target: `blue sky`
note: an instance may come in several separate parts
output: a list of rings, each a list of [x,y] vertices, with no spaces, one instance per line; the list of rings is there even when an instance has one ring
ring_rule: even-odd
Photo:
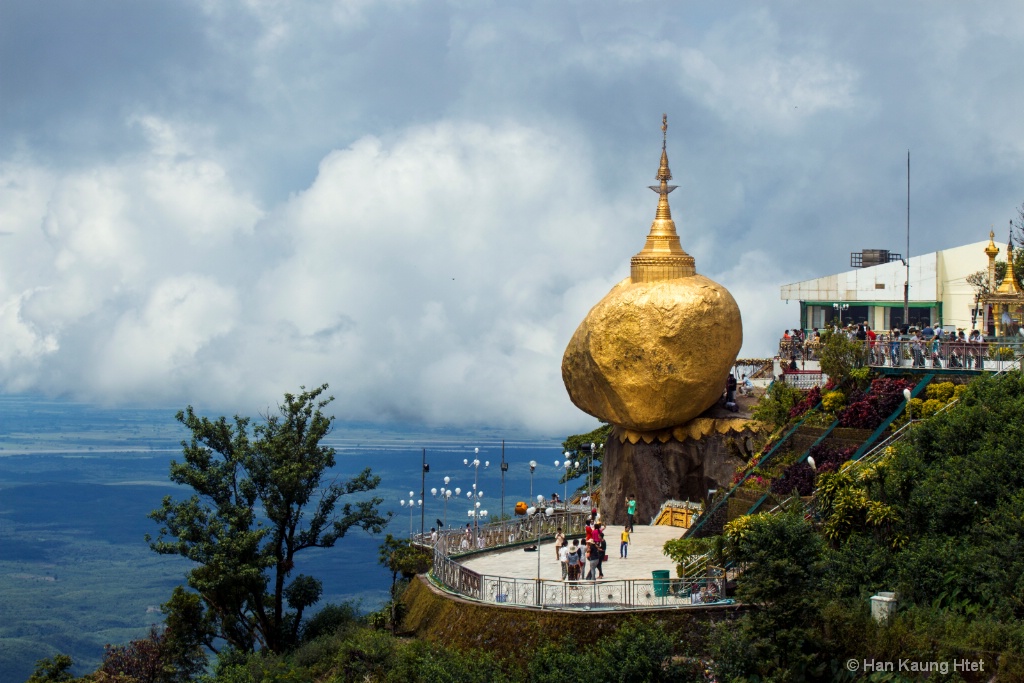
[[[506,428],[559,435],[594,424],[569,402],[560,378],[560,356],[579,320],[627,271],[653,219],[662,112],[669,114],[669,156],[678,189],[670,198],[684,248],[696,257],[698,271],[730,288],[744,314],[744,356],[767,355],[781,330],[796,323],[797,306],[779,300],[779,285],[848,269],[848,253],[867,247],[905,251],[906,153],[912,150],[911,254],[983,240],[992,224],[1001,235],[1023,200],[1024,18],[1017,3],[512,2],[400,0],[312,2],[178,0],[162,2],[8,0],[0,5],[0,385],[5,392],[37,392],[105,403],[194,405],[250,413],[303,384],[331,383],[338,418]]]

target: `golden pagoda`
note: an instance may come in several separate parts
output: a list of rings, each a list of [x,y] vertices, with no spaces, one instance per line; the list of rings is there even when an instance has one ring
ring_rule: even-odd
[[[671,177],[667,153],[667,116],[662,119],[663,145],[657,177],[659,184],[650,188],[659,194],[658,206],[643,248],[631,260],[631,276],[618,283],[587,315],[568,344],[562,362],[563,382],[575,406],[599,419],[630,430],[651,431],[684,425],[716,403],[722,394],[727,376],[742,343],[742,324],[739,308],[727,289],[696,272],[694,258],[683,250],[669,206],[668,195],[676,187],[667,184]]]
[[[667,195],[678,187],[668,185],[668,180],[672,179],[667,156],[667,116],[663,115],[662,125],[663,143],[660,164],[656,179],[660,181],[659,185],[649,187],[660,195],[655,217],[643,249],[631,259],[631,279],[633,283],[658,281],[692,276],[696,274],[694,258],[683,250],[671,213]]]
[[[1006,270],[1002,282],[993,290],[981,294],[981,302],[991,308],[996,337],[1016,335],[1024,315],[1024,291],[1018,283],[1014,273],[1012,235],[1012,221],[1011,231],[1007,246]],[[995,278],[995,257],[999,251],[994,242],[994,232],[990,231],[990,241],[984,250],[989,260],[989,283],[993,285]]]

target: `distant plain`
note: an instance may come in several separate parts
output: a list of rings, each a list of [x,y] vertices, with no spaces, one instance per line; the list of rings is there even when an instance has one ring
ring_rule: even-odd
[[[188,434],[173,418],[176,409],[114,409],[29,397],[0,397],[0,615],[0,683],[22,683],[38,659],[62,652],[74,656],[77,674],[92,670],[102,658],[103,645],[143,637],[150,625],[161,621],[159,606],[183,580],[189,564],[181,558],[158,555],[150,551],[143,537],[157,528],[147,517],[165,495],[186,494],[167,480],[169,461],[180,457],[180,441]],[[337,425],[328,440],[338,451],[338,464],[330,475],[345,478],[368,466],[383,479],[377,493],[395,516],[387,531],[403,537],[422,523],[419,507],[411,514],[398,503],[412,491],[419,500],[422,448],[432,469],[427,476],[423,523],[427,529],[445,516],[445,506],[429,494],[432,487],[441,488],[444,475],[452,478],[450,487],[472,488],[474,472],[461,463],[479,446],[481,460],[491,460],[491,467],[479,470],[479,487],[486,494],[482,504],[493,516],[500,513],[501,434],[487,429],[472,433],[430,432],[372,425]],[[376,562],[379,539],[357,530],[332,549],[306,551],[296,571],[316,575],[325,581],[322,603],[356,601],[367,611],[378,608],[387,598],[390,575]],[[553,461],[561,457],[559,442],[564,434],[545,439],[506,442],[505,512],[510,512],[516,500],[526,500],[530,491],[529,459],[536,459],[535,493],[563,492]],[[447,504],[448,523],[465,524],[469,504],[461,499]]]

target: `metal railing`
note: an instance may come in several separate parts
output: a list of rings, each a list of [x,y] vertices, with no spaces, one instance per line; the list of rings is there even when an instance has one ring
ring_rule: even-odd
[[[586,521],[589,517],[590,510],[581,506],[568,506],[568,510],[560,507],[549,517],[542,514],[493,522],[476,526],[468,525],[464,528],[453,528],[439,533],[436,544],[432,542],[429,534],[413,535],[413,542],[421,545],[434,547],[435,554],[439,551],[452,556],[532,542],[536,543],[539,533],[542,540],[553,538],[559,527],[567,537],[583,535]]]
[[[552,538],[557,527],[561,527],[568,537],[582,534],[588,512],[559,510],[551,518],[542,515],[491,523],[479,527],[476,535],[478,547],[470,547],[471,535],[460,529],[449,530],[439,535],[433,546],[434,554],[431,576],[435,583],[449,592],[464,598],[487,603],[573,610],[633,610],[718,602],[724,590],[725,574],[721,569],[708,567],[706,557],[700,556],[686,566],[683,578],[620,579],[587,581],[576,581],[510,577],[480,574],[457,561],[479,552],[533,543]],[[414,541],[423,545],[431,543],[429,536],[417,536]]]
[[[539,607],[550,609],[619,610],[633,610],[718,602],[724,587],[724,579],[719,575],[697,579],[662,578],[640,579],[622,579],[587,581],[569,581],[481,576],[482,594],[481,600],[498,604]]]
[[[865,340],[854,340],[861,348],[859,361],[865,366],[916,369],[953,369],[987,371],[1000,371],[1024,353],[1024,338],[1008,338],[974,343],[968,341],[893,339],[881,334],[875,341]],[[818,360],[819,344],[811,341],[802,343],[790,340],[781,340],[779,346],[779,357],[782,362],[795,360],[799,363]]]

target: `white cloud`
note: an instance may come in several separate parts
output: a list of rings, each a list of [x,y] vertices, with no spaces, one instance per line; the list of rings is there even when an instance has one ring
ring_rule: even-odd
[[[152,394],[154,386],[171,385],[175,391],[180,391],[196,381],[202,381],[200,359],[204,350],[213,339],[235,328],[238,304],[235,292],[208,277],[185,273],[155,283],[147,299],[140,309],[127,311],[120,318],[103,346],[97,349],[98,357],[90,365],[88,374],[95,390],[107,395],[118,394],[125,396]],[[169,394],[165,388],[160,394]]]
[[[696,256],[698,269],[731,289],[745,318],[744,355],[768,353],[779,331],[796,323],[796,303],[778,301],[778,284],[845,270],[848,252],[866,248],[902,249],[906,148],[914,149],[914,254],[984,238],[990,223],[1004,224],[1020,201],[1022,24],[1016,4],[1006,1],[977,6],[868,3],[865,7],[732,4],[423,2],[409,0],[286,3],[279,0],[193,1],[132,11],[85,4],[74,13],[14,14],[0,57],[24,67],[0,73],[4,105],[0,134],[0,378],[7,389],[74,394],[86,400],[202,402],[245,412],[299,386],[331,382],[340,417],[499,425],[560,433],[591,423],[569,404],[560,380],[561,350],[584,315],[627,271],[653,217],[655,197],[645,190],[657,164],[660,114],[670,114],[669,152],[680,189],[671,199],[684,247]],[[94,31],[72,31],[87,18]]]

